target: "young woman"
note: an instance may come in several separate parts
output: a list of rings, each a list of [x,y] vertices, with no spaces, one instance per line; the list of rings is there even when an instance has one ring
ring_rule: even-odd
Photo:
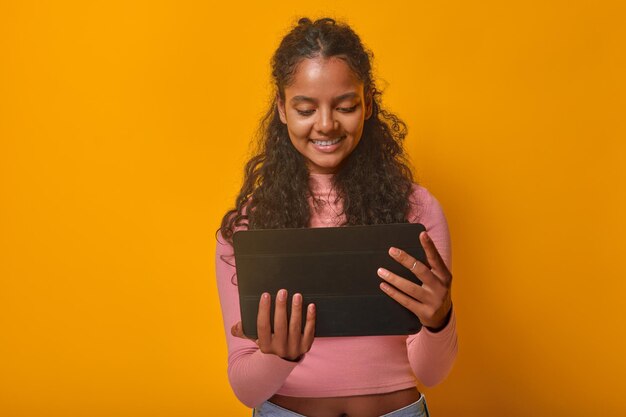
[[[218,235],[216,262],[218,286],[229,352],[228,373],[231,385],[239,400],[254,409],[255,416],[311,416],[315,417],[360,416],[428,416],[424,396],[415,388],[418,382],[430,387],[442,381],[450,371],[457,353],[455,318],[451,300],[450,248],[447,224],[439,203],[426,189],[414,183],[402,146],[407,127],[397,117],[381,108],[381,96],[371,75],[370,54],[350,27],[327,18],[314,21],[304,18],[283,38],[272,60],[276,96],[261,124],[258,152],[246,165],[244,182],[234,208],[225,214]],[[418,237],[426,251],[430,268],[397,248],[389,248],[389,255],[412,271],[424,284],[420,286],[380,268],[381,290],[418,316],[424,326],[417,334],[406,336],[384,336],[315,338],[315,305],[303,306],[301,294],[287,294],[284,289],[275,294],[263,294],[259,303],[258,340],[244,338],[241,326],[231,235],[237,230],[383,224],[420,221],[427,229]],[[276,297],[274,334],[270,330],[270,304],[272,295]],[[291,320],[287,321],[286,306],[292,304]],[[306,320],[305,329],[301,333],[301,320]]]

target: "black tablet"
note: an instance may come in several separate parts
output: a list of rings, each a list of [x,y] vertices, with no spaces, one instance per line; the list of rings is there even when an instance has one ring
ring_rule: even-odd
[[[236,232],[233,238],[242,322],[244,334],[252,339],[257,337],[256,322],[260,297],[263,292],[269,292],[272,297],[272,317],[274,309],[274,300],[278,290],[284,288],[289,292],[289,307],[291,303],[291,296],[297,292],[302,294],[304,308],[310,303],[316,304],[316,337],[333,336],[402,335],[419,332],[421,324],[416,316],[380,290],[379,285],[382,280],[377,276],[377,268],[382,267],[421,285],[420,281],[408,270],[390,257],[388,251],[392,245],[404,250],[426,264],[426,258],[418,236],[426,228],[421,224],[398,224],[320,228],[253,230]]]

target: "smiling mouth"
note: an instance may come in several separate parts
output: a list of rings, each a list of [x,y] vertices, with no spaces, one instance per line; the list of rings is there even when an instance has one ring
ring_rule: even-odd
[[[338,138],[330,140],[317,140],[311,139],[311,140],[315,145],[322,146],[330,146],[335,144],[339,142],[346,137],[345,135]]]

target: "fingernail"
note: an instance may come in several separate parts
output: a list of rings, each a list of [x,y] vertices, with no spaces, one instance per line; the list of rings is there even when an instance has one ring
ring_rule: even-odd
[[[428,233],[424,232],[424,238],[426,241],[430,241],[430,237],[429,237]]]
[[[309,304],[308,306],[308,310],[310,313],[314,313],[315,311],[315,305],[313,304]]]
[[[390,250],[391,254],[395,256],[398,256],[400,254],[400,250],[394,247],[393,246]]]
[[[388,271],[387,270],[383,268],[379,268],[378,271],[377,270],[379,276],[383,277],[387,277],[388,273]]]
[[[302,297],[301,294],[295,294],[293,297],[293,305],[298,306],[300,305],[302,301]]]
[[[286,290],[282,289],[278,292],[278,298],[280,301],[284,301],[286,298]]]
[[[263,293],[262,296],[263,299],[265,300],[269,299],[269,293]]]
[[[386,292],[389,290],[389,286],[387,284],[383,283],[381,283],[380,286],[381,289]]]

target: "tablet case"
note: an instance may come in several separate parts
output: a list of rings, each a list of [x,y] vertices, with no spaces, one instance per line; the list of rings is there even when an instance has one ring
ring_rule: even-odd
[[[255,230],[237,231],[233,238],[243,331],[248,338],[257,338],[257,316],[260,297],[263,292],[269,292],[272,298],[271,321],[273,327],[274,300],[279,289],[288,289],[288,315],[290,314],[291,296],[297,292],[303,295],[303,309],[311,302],[316,305],[316,337],[335,336],[398,335],[413,334],[420,330],[421,324],[416,316],[387,295],[379,287],[381,279],[377,274],[377,268],[382,267],[421,285],[421,281],[407,269],[391,258],[388,251],[391,246],[400,248],[427,265],[426,258],[418,236],[426,228],[421,224],[398,224],[318,228]],[[303,310],[303,329],[307,311]]]

